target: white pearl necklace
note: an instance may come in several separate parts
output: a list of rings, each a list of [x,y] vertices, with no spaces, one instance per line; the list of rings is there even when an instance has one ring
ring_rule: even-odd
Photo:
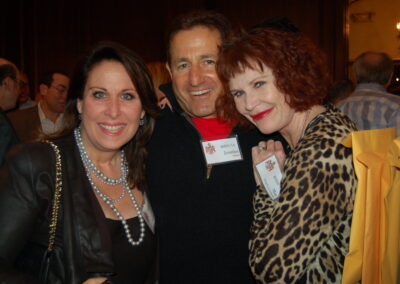
[[[113,182],[111,183],[101,178],[101,176],[108,178],[102,172],[96,168],[94,164],[89,157],[84,146],[80,133],[80,130],[76,129],[75,128],[74,133],[79,150],[81,155],[82,161],[87,171],[92,173],[104,183],[112,186],[116,186],[119,182]],[[127,169],[125,155],[123,149],[121,152],[121,178],[125,178],[122,181],[126,180],[128,170]],[[115,203],[121,201],[125,196],[126,189],[123,185],[120,196],[115,199],[113,199],[109,196],[99,190],[101,198],[106,197],[110,202]],[[96,173],[96,171],[99,172],[100,173]]]
[[[125,233],[129,243],[133,246],[137,246],[143,242],[145,235],[145,224],[143,216],[140,208],[133,194],[132,190],[130,190],[126,177],[127,173],[126,174],[123,183],[123,196],[127,192],[138,215],[140,226],[140,234],[138,240],[136,241],[133,240],[129,227],[126,220],[114,204],[116,202],[122,199],[123,197],[119,197],[115,200],[112,199],[98,188],[94,182],[90,174],[90,170],[84,160],[87,158],[93,165],[93,163],[88,156],[80,136],[80,128],[75,128],[74,133],[75,138],[80,154],[80,155],[85,167],[86,174],[91,185],[96,194],[109,206],[121,222],[125,231]],[[120,161],[122,166],[122,163],[126,165],[126,158],[122,153],[120,158],[124,158],[124,161]],[[126,166],[126,173],[128,171]]]
[[[79,148],[84,150],[81,152],[83,152],[82,161],[98,179],[105,184],[113,186],[123,183],[127,176],[127,167],[125,162],[126,160],[124,155],[124,151],[121,151],[121,159],[120,163],[121,169],[121,177],[116,179],[111,178],[106,176],[104,173],[99,170],[91,160],[86,152],[81,138],[80,131],[76,131],[76,134],[74,131],[74,133],[77,138],[77,143]]]

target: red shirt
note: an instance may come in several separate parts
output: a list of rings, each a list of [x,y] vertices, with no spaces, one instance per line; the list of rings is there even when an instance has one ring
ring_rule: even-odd
[[[221,119],[215,118],[200,118],[192,117],[192,121],[193,121],[198,131],[201,133],[203,140],[210,140],[223,139],[228,137],[232,130],[233,126],[233,124],[227,122]]]

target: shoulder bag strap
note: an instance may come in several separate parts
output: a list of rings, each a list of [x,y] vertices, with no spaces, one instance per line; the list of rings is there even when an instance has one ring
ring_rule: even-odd
[[[50,221],[49,230],[49,239],[47,251],[53,251],[55,240],[56,231],[58,216],[60,202],[62,190],[62,172],[61,155],[58,146],[51,141],[47,140],[42,141],[48,143],[53,149],[55,153],[56,163],[55,189],[54,193],[52,213]]]

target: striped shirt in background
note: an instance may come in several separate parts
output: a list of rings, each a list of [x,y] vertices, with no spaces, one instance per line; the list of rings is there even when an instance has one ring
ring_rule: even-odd
[[[376,83],[363,83],[358,84],[352,95],[339,103],[338,103],[337,107],[349,117],[356,125],[359,130],[376,129],[392,127],[396,127],[397,131],[397,136],[400,136],[400,96],[388,93],[383,86]]]

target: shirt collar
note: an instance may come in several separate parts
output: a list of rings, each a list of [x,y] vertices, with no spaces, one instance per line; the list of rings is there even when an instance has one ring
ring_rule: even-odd
[[[381,85],[377,83],[361,83],[356,86],[355,91],[361,90],[363,89],[374,90],[386,92],[386,89]]]
[[[38,112],[40,120],[41,121],[45,120],[49,120],[46,116],[43,110],[42,109],[42,103],[41,100],[38,104]],[[56,123],[62,119],[63,115],[63,113],[61,114],[57,117]]]

